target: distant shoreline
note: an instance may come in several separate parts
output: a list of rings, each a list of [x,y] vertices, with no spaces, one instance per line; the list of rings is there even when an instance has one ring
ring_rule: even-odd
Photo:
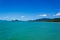
[[[60,22],[60,18],[48,19],[50,18],[45,18],[41,19],[31,20],[28,21],[37,22]]]
[[[60,18],[48,19],[50,18],[42,18],[44,19],[40,19],[30,20],[26,21],[18,20],[12,20],[9,22],[60,22]],[[7,20],[0,20],[1,22],[5,21],[9,21]]]

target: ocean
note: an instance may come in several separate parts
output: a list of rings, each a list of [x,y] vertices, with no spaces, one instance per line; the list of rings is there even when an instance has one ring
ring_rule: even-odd
[[[0,22],[0,40],[60,40],[60,22]]]

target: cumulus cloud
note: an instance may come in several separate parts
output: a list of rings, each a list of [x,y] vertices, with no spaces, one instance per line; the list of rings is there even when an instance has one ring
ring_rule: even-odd
[[[26,16],[21,16],[21,18],[24,18]]]
[[[60,16],[60,12],[59,12],[54,15],[52,16]]]
[[[47,16],[47,14],[41,14],[38,16]]]

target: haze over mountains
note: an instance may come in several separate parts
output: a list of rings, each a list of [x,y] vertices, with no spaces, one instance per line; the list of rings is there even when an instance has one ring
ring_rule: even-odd
[[[29,22],[60,22],[60,18],[52,18],[54,19],[46,18],[41,18],[41,19],[29,20],[26,21]],[[9,20],[12,22],[23,22],[23,20],[19,20],[15,19],[17,20]],[[7,20],[0,20],[0,22],[9,21]]]

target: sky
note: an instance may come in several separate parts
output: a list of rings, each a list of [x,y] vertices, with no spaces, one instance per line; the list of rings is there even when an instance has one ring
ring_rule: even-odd
[[[14,19],[23,20],[32,20],[42,18],[60,18],[60,0],[0,0],[0,20],[16,20]]]

